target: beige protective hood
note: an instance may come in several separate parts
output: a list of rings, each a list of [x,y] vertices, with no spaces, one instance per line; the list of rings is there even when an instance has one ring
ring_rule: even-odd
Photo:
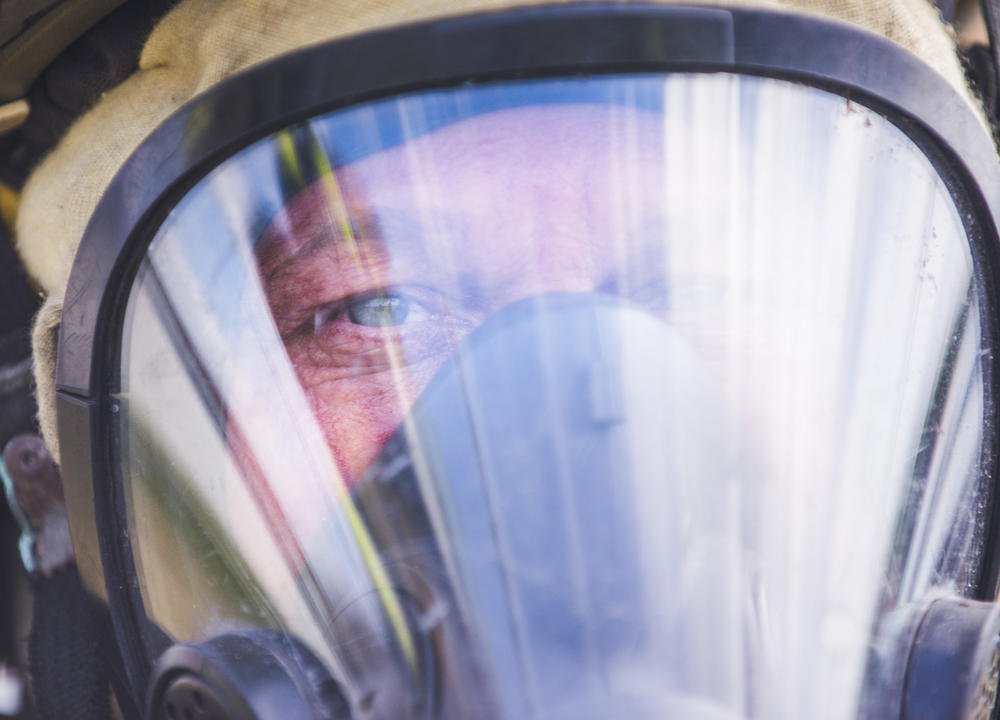
[[[16,225],[17,245],[30,273],[49,296],[34,327],[35,370],[42,432],[56,460],[60,459],[55,424],[54,382],[56,342],[64,293],[75,251],[97,202],[123,162],[156,127],[183,104],[225,78],[262,61],[303,46],[380,27],[443,16],[493,10],[541,3],[501,0],[183,0],[153,31],[142,53],[137,73],[113,90],[73,126],[62,141],[34,173],[24,189]],[[964,79],[950,31],[927,0],[732,0],[715,2],[659,0],[665,4],[748,5],[800,10],[848,21],[897,41],[938,70],[974,107],[978,106]]]

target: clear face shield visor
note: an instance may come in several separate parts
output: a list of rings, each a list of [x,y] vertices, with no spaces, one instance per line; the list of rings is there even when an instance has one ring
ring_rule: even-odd
[[[509,80],[420,91],[365,102],[289,124],[232,155],[188,189],[159,224],[137,266],[122,317],[118,384],[111,396],[124,522],[144,645],[153,658],[169,645],[150,689],[156,713],[229,701],[188,672],[207,658],[226,670],[260,648],[298,671],[297,689],[328,717],[413,718],[877,718],[895,712],[911,647],[935,606],[974,595],[982,561],[984,462],[992,442],[981,283],[965,223],[948,186],[925,152],[889,118],[833,92],[774,78],[736,74],[671,72]]]
[[[277,134],[234,157],[199,184],[163,223],[140,270],[124,328],[121,405],[127,499],[139,581],[152,619],[175,640],[200,641],[251,625],[291,632],[323,659],[351,690],[395,703],[427,674],[462,678],[445,689],[461,717],[476,715],[462,701],[482,684],[498,717],[670,717],[690,702],[712,708],[704,717],[768,717],[851,716],[861,684],[871,634],[886,606],[920,598],[932,587],[961,591],[971,526],[956,537],[949,523],[977,491],[983,415],[980,324],[968,244],[954,204],[927,159],[887,120],[828,93],[757,77],[678,75],[533,82],[413,95],[321,117]],[[894,549],[916,474],[941,497],[928,517],[929,545]],[[387,144],[350,158],[362,143]]]

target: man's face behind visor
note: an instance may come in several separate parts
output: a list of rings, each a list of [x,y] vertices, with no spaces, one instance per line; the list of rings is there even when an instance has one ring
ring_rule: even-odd
[[[619,294],[661,312],[666,307],[664,225],[663,127],[656,113],[617,107],[570,104],[499,111],[462,121],[351,164],[316,181],[294,198],[269,226],[257,250],[261,280],[280,335],[311,406],[344,475],[353,482],[370,463],[435,372],[467,334],[495,312],[516,300],[549,292],[598,292]],[[627,133],[631,149],[622,155],[607,140]],[[626,203],[613,199],[627,192]]]
[[[206,176],[175,208],[152,240],[133,288],[124,325],[121,374],[121,463],[133,554],[146,615],[175,641],[198,641],[250,626],[284,630],[305,642],[355,697],[372,683],[407,688],[417,666],[408,628],[460,628],[433,639],[441,660],[442,686],[463,662],[496,697],[520,697],[496,717],[582,717],[559,703],[603,682],[609,696],[664,692],[635,716],[663,717],[695,697],[715,710],[690,717],[849,718],[861,707],[874,634],[894,611],[932,592],[964,592],[975,521],[954,522],[978,491],[983,405],[980,323],[968,240],[953,201],[934,168],[913,142],[883,117],[836,95],[781,81],[721,74],[538,80],[436,91],[366,104],[310,120],[251,145]],[[379,506],[386,443],[396,432],[410,444],[418,522]],[[432,557],[447,590],[413,619],[392,592]],[[468,437],[474,472],[450,473],[447,458]],[[463,399],[445,427],[430,421],[454,388]],[[410,547],[392,529],[419,528],[420,542]],[[906,516],[930,529],[917,544]],[[561,310],[579,301],[592,311]],[[915,485],[937,489],[915,498]]]

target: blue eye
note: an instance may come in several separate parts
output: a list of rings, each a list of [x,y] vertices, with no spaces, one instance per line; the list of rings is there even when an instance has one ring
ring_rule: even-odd
[[[407,298],[397,295],[377,295],[371,297],[350,301],[345,307],[347,318],[354,324],[370,327],[385,327],[399,325],[405,322],[410,312],[410,302]]]

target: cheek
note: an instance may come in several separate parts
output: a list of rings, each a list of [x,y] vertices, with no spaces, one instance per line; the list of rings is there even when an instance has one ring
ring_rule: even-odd
[[[308,382],[308,378],[301,378],[307,398],[346,483],[352,489],[399,425],[426,383],[421,372],[418,377],[410,368],[394,372],[383,372],[359,377],[343,378],[326,382]]]

